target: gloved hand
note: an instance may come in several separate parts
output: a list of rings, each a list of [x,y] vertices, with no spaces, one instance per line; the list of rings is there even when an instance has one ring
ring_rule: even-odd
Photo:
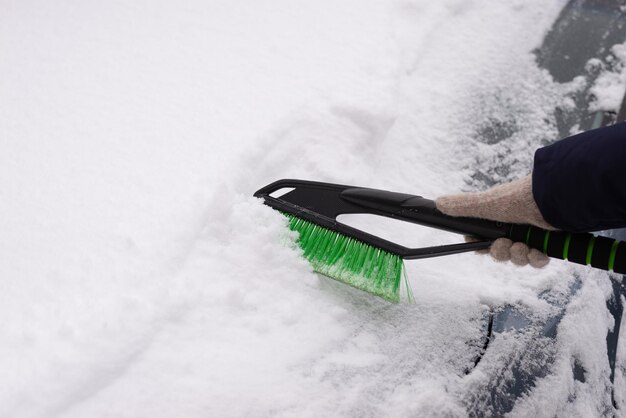
[[[522,179],[496,186],[484,192],[458,194],[440,197],[435,201],[437,208],[445,214],[452,216],[464,216],[518,224],[531,224],[547,230],[557,230],[546,222],[539,210],[532,194],[532,175]],[[526,244],[519,242],[513,243],[509,238],[499,238],[491,245],[489,252],[496,261],[506,261],[511,260],[514,264],[522,266],[529,264],[534,267],[541,268],[548,264],[549,258],[538,250],[529,248]]]

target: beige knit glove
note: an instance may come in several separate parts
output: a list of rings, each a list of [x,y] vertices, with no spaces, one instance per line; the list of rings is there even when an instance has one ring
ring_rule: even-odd
[[[518,224],[531,224],[547,230],[555,230],[542,216],[533,197],[532,190],[532,177],[528,176],[522,179],[496,186],[484,192],[468,193],[439,197],[435,202],[438,209],[445,214],[452,216],[464,216]],[[549,258],[541,252],[535,249],[530,249],[526,244],[519,242],[513,243],[509,238],[499,238],[491,246],[488,251],[496,261],[506,261],[511,260],[514,264],[522,266],[529,264],[534,267],[541,268],[548,264]]]

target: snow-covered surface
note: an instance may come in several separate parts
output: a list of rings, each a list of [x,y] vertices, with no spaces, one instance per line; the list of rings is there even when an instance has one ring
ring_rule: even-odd
[[[600,66],[601,72],[590,91],[594,98],[592,105],[592,110],[607,111],[618,111],[622,102],[626,88],[626,43],[616,45],[611,48],[608,65],[598,59],[592,59],[588,65],[593,66]]]
[[[431,197],[522,176],[530,171],[533,149],[556,136],[551,110],[563,100],[563,90],[536,66],[532,54],[565,1],[407,0],[379,1],[150,1],[120,2],[23,0],[0,5],[0,260],[0,417],[60,417],[464,416],[470,402],[480,402],[480,388],[509,362],[507,355],[519,342],[504,332],[475,371],[466,376],[482,343],[487,306],[517,305],[541,319],[554,313],[555,307],[539,296],[547,290],[566,293],[574,281],[573,268],[556,261],[542,271],[497,264],[472,254],[406,263],[417,304],[395,306],[317,276],[299,256],[282,217],[250,196],[256,189],[278,178],[305,178],[405,191]],[[611,293],[607,276],[578,270],[584,279],[559,328],[552,370],[511,412],[516,416],[597,416],[607,405],[605,333],[613,323],[603,301]],[[514,128],[513,140],[501,142],[481,140],[490,124]],[[586,384],[572,379],[572,355],[584,365]]]

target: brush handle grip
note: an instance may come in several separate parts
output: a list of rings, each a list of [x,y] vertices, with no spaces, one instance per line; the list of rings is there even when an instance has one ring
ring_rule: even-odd
[[[551,257],[560,259],[609,271],[613,271],[617,273],[626,274],[626,243],[621,241],[585,233],[572,233],[560,231],[548,231],[537,227],[526,225],[511,225],[508,235],[511,240],[525,243],[530,247],[538,250]]]

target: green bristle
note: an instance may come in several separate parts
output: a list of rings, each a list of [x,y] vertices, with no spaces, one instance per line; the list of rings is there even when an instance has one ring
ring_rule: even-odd
[[[299,233],[298,245],[302,248],[304,256],[312,265],[315,271],[385,299],[392,302],[400,302],[400,286],[403,278],[406,286],[406,296],[409,301],[413,299],[411,290],[404,274],[404,265],[401,257],[300,218],[290,214],[285,214],[289,219],[289,225],[290,229]]]

